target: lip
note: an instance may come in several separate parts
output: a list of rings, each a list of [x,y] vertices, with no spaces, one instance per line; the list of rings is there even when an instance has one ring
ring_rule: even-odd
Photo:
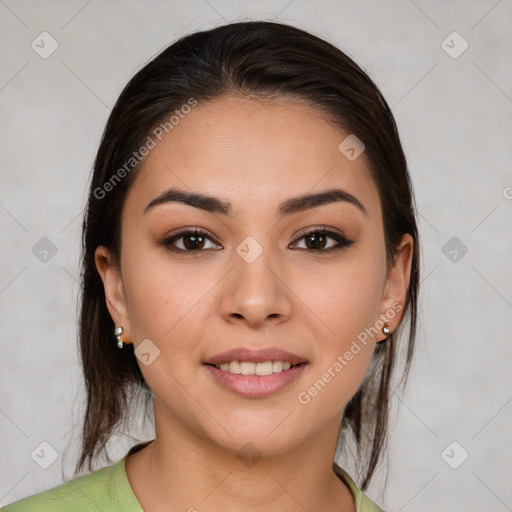
[[[241,396],[253,398],[261,398],[273,395],[283,390],[299,378],[310,362],[305,358],[293,353],[272,347],[257,349],[258,350],[240,347],[217,354],[204,362],[204,367],[220,385],[232,392]],[[221,370],[215,366],[232,361],[243,361],[256,363],[270,361],[287,361],[294,365],[290,369],[264,376],[235,374]]]
[[[258,350],[243,347],[239,347],[218,354],[204,361],[205,364],[214,365],[219,365],[223,363],[228,363],[235,360],[238,361],[254,362],[255,363],[269,361],[288,361],[292,364],[308,363],[307,359],[296,354],[272,347],[257,349]]]
[[[203,365],[206,369],[216,380],[220,385],[234,393],[245,397],[256,398],[261,398],[273,395],[283,390],[299,378],[307,366],[306,362],[282,371],[266,376],[234,374],[226,371],[221,370],[209,364]]]

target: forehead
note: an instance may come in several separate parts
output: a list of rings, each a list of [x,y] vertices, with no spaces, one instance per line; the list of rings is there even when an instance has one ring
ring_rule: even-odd
[[[380,201],[364,154],[352,161],[340,151],[339,146],[350,134],[328,122],[320,111],[309,105],[292,99],[268,100],[263,101],[239,97],[227,97],[197,104],[186,114],[174,119],[174,123],[167,125],[168,133],[159,140],[154,135],[155,144],[147,156],[143,166],[128,193],[125,204],[131,210],[143,210],[148,202],[168,188],[175,187],[202,192],[228,199],[234,205],[234,211],[255,210],[256,203],[260,208],[270,207],[289,197],[338,186],[359,198],[371,215],[380,215]]]

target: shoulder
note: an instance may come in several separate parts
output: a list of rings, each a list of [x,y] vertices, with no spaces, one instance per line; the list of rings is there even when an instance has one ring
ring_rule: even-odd
[[[0,509],[1,512],[65,512],[79,512],[96,511],[108,512],[122,509],[128,512],[139,512],[141,509],[132,492],[124,472],[124,458],[117,463],[70,480],[58,486],[20,500]]]
[[[335,472],[344,482],[349,488],[354,496],[356,504],[356,508],[357,512],[383,512],[381,508],[380,508],[357,487],[355,483],[352,479],[347,472],[335,464],[333,467]]]

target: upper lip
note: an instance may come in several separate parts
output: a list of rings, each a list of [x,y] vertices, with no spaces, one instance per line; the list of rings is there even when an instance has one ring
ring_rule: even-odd
[[[259,363],[257,362],[276,361],[290,362],[292,364],[297,364],[307,362],[305,358],[299,356],[293,353],[279,349],[270,347],[269,348],[253,349],[243,347],[239,347],[218,354],[206,360],[205,364],[219,365],[224,363],[228,363],[232,361],[241,361]]]

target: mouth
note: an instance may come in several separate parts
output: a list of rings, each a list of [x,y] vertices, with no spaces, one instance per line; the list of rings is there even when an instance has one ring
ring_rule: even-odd
[[[246,397],[266,397],[277,393],[283,390],[296,380],[308,366],[309,362],[306,358],[279,349],[271,348],[258,350],[242,348],[238,348],[219,354],[206,360],[203,364],[215,381],[223,387],[236,394]]]

